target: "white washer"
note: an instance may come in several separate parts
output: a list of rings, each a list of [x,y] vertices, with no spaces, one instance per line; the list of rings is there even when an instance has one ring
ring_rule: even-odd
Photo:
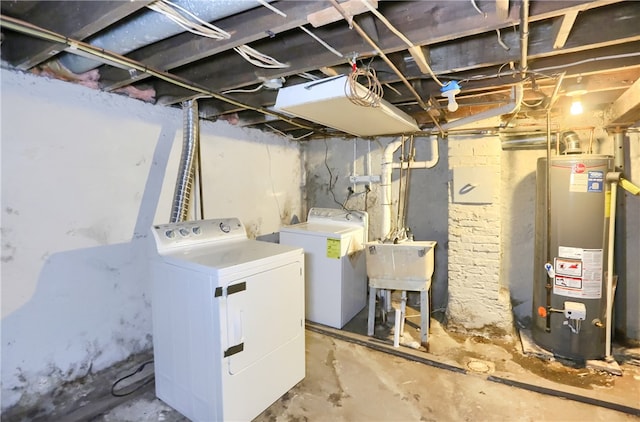
[[[309,212],[307,222],[285,227],[280,230],[280,244],[302,247],[305,252],[305,300],[306,318],[310,321],[337,328],[341,328],[355,316],[366,305],[367,289],[367,281],[364,246],[368,239],[368,216],[366,212],[321,208],[312,208]]]
[[[304,256],[301,248],[248,239],[244,227],[237,218],[227,218],[158,225],[152,228],[158,251],[153,267],[153,334],[156,396],[193,421],[252,420],[305,376],[304,307]]]

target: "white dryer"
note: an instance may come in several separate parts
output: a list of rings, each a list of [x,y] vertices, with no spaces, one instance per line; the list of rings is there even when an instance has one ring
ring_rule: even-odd
[[[280,244],[303,247],[305,254],[305,302],[306,318],[310,321],[341,329],[366,305],[367,291],[367,279],[364,246],[368,239],[368,213],[360,211],[348,211],[324,208],[312,208],[309,212],[307,222],[281,228],[280,233]]]
[[[248,239],[244,227],[237,218],[226,218],[159,225],[151,227],[159,253],[153,263],[153,334],[156,396],[193,421],[247,421],[253,419],[305,376],[304,310],[304,256],[301,248]]]

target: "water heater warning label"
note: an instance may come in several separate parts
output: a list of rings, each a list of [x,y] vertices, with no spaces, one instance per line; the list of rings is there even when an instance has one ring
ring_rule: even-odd
[[[603,249],[587,249],[559,246],[559,256],[555,260],[555,270],[556,276],[554,280],[553,289],[554,294],[563,296],[587,299],[599,299],[602,295],[602,269]]]

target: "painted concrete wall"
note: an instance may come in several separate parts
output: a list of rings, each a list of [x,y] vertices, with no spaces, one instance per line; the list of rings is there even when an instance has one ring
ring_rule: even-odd
[[[360,139],[340,139],[316,140],[303,143],[306,167],[305,189],[307,206],[338,208],[344,203],[346,208],[367,211],[370,219],[369,238],[373,240],[382,237],[381,229],[381,210],[380,183],[371,183],[371,192],[365,194],[364,185],[357,185],[354,193],[345,204],[350,184],[349,177],[354,171],[358,175],[369,174],[380,175],[382,153],[386,144],[395,139],[381,138],[376,141],[371,141]],[[408,205],[407,224],[411,229],[416,240],[433,240],[438,242],[435,251],[435,269],[432,281],[432,309],[438,312],[443,312],[447,304],[448,280],[447,255],[448,241],[447,204],[449,170],[447,164],[446,141],[439,139],[439,161],[433,169],[413,169],[410,176],[410,197]],[[425,161],[432,159],[431,142],[428,138],[415,138],[416,161]],[[399,170],[394,170],[392,176],[392,228],[396,225],[397,208],[399,191]],[[399,163],[400,149],[394,155],[394,161]],[[329,180],[336,200],[329,189]],[[354,142],[356,148],[354,157]]]
[[[2,197],[1,201],[2,255],[2,410],[17,404],[28,407],[38,395],[52,390],[64,382],[106,367],[152,346],[148,260],[155,252],[148,230],[152,223],[168,222],[182,139],[182,112],[65,83],[2,70]],[[300,150],[297,144],[260,132],[236,128],[224,123],[202,122],[202,134],[205,217],[236,216],[244,221],[251,236],[268,235],[301,212],[300,176]]]
[[[509,282],[501,277],[502,241],[503,237],[501,211],[503,196],[500,182],[502,175],[500,163],[501,146],[497,136],[448,136],[449,165],[451,169],[449,207],[449,295],[447,318],[449,328],[453,330],[486,333],[512,333],[513,323],[509,295]]]

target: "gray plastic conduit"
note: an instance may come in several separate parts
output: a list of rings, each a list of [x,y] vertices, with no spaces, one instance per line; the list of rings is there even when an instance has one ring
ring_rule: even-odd
[[[183,146],[173,200],[170,222],[172,223],[186,221],[188,214],[194,178],[194,172],[195,156],[199,139],[199,121],[197,100],[188,100],[183,103]]]

